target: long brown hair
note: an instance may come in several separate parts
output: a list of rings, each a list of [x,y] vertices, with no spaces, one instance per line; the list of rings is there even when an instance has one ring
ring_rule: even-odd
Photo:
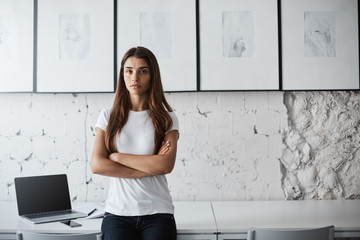
[[[147,108],[149,112],[149,115],[153,123],[155,132],[154,137],[155,146],[153,154],[157,153],[165,136],[165,132],[169,130],[173,124],[172,119],[168,112],[172,112],[172,109],[166,100],[162,86],[159,66],[155,56],[151,51],[143,47],[136,47],[128,50],[125,54],[121,62],[120,73],[114,101],[107,128],[105,134],[105,142],[107,150],[111,153],[117,152],[116,141],[116,137],[121,131],[128,119],[129,111],[131,107],[131,103],[129,93],[125,85],[124,78],[124,64],[128,58],[133,57],[144,59],[149,66],[151,77],[151,81],[147,96],[148,96],[147,103]]]

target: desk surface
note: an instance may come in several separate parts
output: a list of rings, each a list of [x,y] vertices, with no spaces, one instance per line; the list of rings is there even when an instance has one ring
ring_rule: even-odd
[[[100,232],[102,219],[101,218],[93,219],[77,219],[76,221],[82,224],[82,227],[71,228],[61,223],[57,222],[42,224],[33,224],[19,217],[18,216],[17,207],[15,202],[0,202],[0,233],[16,233],[17,230],[26,230],[47,233],[74,233],[79,232],[83,233],[92,232]],[[217,230],[210,202],[174,202],[175,208],[175,217],[179,234],[201,233],[206,234],[210,233],[213,234]]]
[[[174,202],[175,208],[175,217],[179,234],[192,234],[235,233],[246,234],[248,227],[257,227],[283,229],[306,228],[319,227],[329,225],[335,225],[335,234],[340,237],[360,237],[360,200],[314,200],[312,201],[262,201],[210,202]],[[96,232],[100,231],[102,219],[78,220],[83,226],[76,228],[71,228],[58,222],[42,224],[32,224],[18,217],[16,203],[14,202],[0,202],[0,234],[13,234],[19,229],[50,233],[57,233]]]
[[[212,202],[213,210],[216,217],[216,221],[219,232],[246,232],[248,228],[252,227],[285,229],[298,228],[308,228],[321,227],[331,225],[335,225],[335,231],[345,231],[360,232],[360,200],[304,200],[302,201],[248,201],[226,202]]]

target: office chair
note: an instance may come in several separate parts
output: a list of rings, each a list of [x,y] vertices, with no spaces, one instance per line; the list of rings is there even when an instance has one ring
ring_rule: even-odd
[[[247,240],[334,240],[334,226],[328,226],[328,227],[299,230],[281,230],[269,229],[249,228],[247,236]]]
[[[52,234],[38,233],[25,231],[23,232],[18,231],[20,232],[17,232],[17,240],[102,240],[102,234],[100,233],[80,234]]]

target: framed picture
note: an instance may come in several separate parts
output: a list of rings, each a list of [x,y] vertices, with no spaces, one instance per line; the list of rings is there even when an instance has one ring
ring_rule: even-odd
[[[123,56],[128,49],[138,46],[142,46],[151,50],[155,55],[159,63],[164,90],[168,92],[185,91],[197,91],[197,69],[196,26],[196,0],[117,0],[117,34],[118,64],[120,64]],[[119,74],[120,66],[117,67]]]
[[[344,90],[359,89],[359,39],[358,0],[282,0],[281,5],[282,43],[282,80],[283,90]]]
[[[30,0],[0,0],[0,92],[33,92],[33,55],[34,36],[33,32],[34,28],[34,2]]]
[[[37,0],[37,65],[36,92],[114,92],[115,82],[114,25],[114,0]]]
[[[200,24],[200,90],[279,90],[279,54],[278,31],[278,0],[200,0],[199,4]]]

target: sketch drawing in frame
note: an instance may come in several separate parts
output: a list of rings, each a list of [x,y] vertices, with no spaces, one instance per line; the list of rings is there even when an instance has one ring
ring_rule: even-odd
[[[359,90],[359,74],[358,4],[359,0],[282,0],[281,5],[282,45],[282,80],[283,90]]]
[[[90,54],[91,35],[90,31],[91,27],[90,18],[89,14],[76,14],[60,14],[59,17],[59,59],[84,59],[89,58]]]
[[[217,0],[199,0],[200,30],[200,91],[207,91],[258,90],[279,90],[279,54],[278,31],[278,0],[229,0],[225,1]]]
[[[304,52],[305,57],[336,57],[336,43],[335,20],[335,16],[334,12],[313,12],[305,11],[304,14]]]
[[[223,53],[223,57],[255,57],[255,32],[254,13],[249,11],[224,11],[222,14],[222,21]]]
[[[36,92],[55,92],[65,93],[88,92],[114,92],[116,79],[115,78],[114,35],[114,1],[110,0],[99,1],[97,0],[38,0],[37,49],[37,65]]]
[[[0,92],[33,92],[33,42],[34,36],[33,32],[34,26],[34,2],[30,0],[0,0]]]
[[[140,12],[140,46],[147,46],[157,57],[162,58],[172,58],[172,14],[169,12]]]
[[[142,46],[150,49],[155,55],[159,63],[164,91],[168,92],[193,91],[197,91],[196,26],[196,0],[140,0],[136,1],[128,0],[119,0],[117,3],[117,45],[118,65],[121,61],[121,58],[129,48],[137,46]]]

